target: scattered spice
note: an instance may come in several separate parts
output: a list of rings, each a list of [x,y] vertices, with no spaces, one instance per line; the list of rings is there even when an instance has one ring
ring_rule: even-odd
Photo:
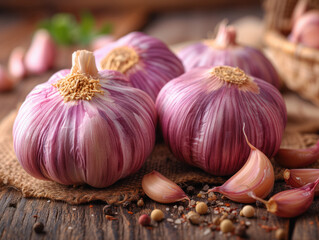
[[[286,236],[284,229],[280,228],[276,230],[275,236],[277,240],[284,240]]]
[[[199,202],[196,206],[195,210],[196,210],[197,213],[203,215],[201,214],[206,214],[208,209],[208,208],[207,204],[203,202]]]
[[[9,202],[9,207],[14,208],[16,208],[17,204],[16,202],[11,202],[10,204]]]
[[[207,192],[209,189],[210,188],[209,185],[206,184],[202,189],[203,191]]]
[[[162,210],[158,209],[154,209],[151,213],[151,219],[157,222],[161,221],[162,219],[163,221],[164,215],[164,214]]]
[[[188,219],[192,224],[197,225],[201,223],[201,220],[200,215],[194,212],[192,213],[194,214],[188,215]]]
[[[191,200],[190,203],[191,206],[195,206],[196,204],[195,200]]]
[[[151,221],[151,218],[146,214],[144,214],[140,216],[139,219],[139,224],[141,224],[143,226],[149,226]]]
[[[178,218],[180,219],[176,219],[174,223],[177,224],[181,224],[182,223],[182,219]]]
[[[227,219],[223,220],[220,224],[220,228],[223,233],[233,232],[232,231],[234,230],[234,226],[232,222],[233,221],[228,220],[230,219]]]
[[[93,208],[93,205],[89,205],[89,208]]]
[[[178,208],[178,212],[179,214],[183,213],[184,209],[184,207],[183,206],[179,206]]]
[[[118,219],[114,217],[109,215],[105,215],[105,218],[108,220],[116,220]]]
[[[44,224],[41,222],[36,222],[33,226],[33,230],[37,233],[42,233],[44,228]]]
[[[221,221],[220,222],[220,217],[214,217],[212,221],[213,224],[215,225],[219,225]]]
[[[228,213],[223,213],[222,218],[221,216],[220,221],[224,221],[223,220],[228,218]]]
[[[314,221],[309,221],[309,224],[312,225],[314,224]]]
[[[134,213],[131,211],[127,211],[129,212],[127,213],[132,215]]]
[[[245,205],[241,211],[243,216],[250,218],[254,216],[255,215],[255,211],[254,207],[253,207],[250,205],[246,205],[246,207]]]
[[[105,205],[103,208],[103,213],[106,215],[112,215],[113,212],[112,211],[111,205]]]
[[[142,198],[137,201],[137,206],[140,207],[144,206],[144,202]]]
[[[126,201],[121,205],[125,208],[127,208],[129,206],[130,202]]]
[[[243,238],[246,237],[246,227],[247,226],[243,225],[239,224],[241,225],[237,225],[235,229],[235,235],[236,235]]]
[[[279,227],[274,227],[260,224],[258,225],[267,232],[274,231],[272,230],[277,230],[278,228]],[[247,226],[247,223],[246,224]]]

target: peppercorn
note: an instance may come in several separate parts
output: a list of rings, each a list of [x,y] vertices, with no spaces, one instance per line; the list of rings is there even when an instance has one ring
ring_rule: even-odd
[[[44,226],[42,222],[36,222],[33,226],[33,230],[37,233],[42,233],[44,228]]]
[[[227,219],[223,220],[220,224],[220,228],[223,233],[233,232],[232,231],[234,230],[234,226],[232,222],[233,221],[228,220],[230,219]]]
[[[151,213],[151,219],[157,222],[161,221],[164,217],[164,212],[163,214],[162,210],[158,209],[154,209]]]
[[[143,225],[141,226],[146,226],[150,225],[151,219],[147,214],[144,214],[140,216],[139,219],[139,224]]]
[[[137,206],[140,207],[144,206],[144,202],[142,198],[137,201]]]
[[[246,236],[246,226],[239,224],[241,225],[236,226],[235,231],[235,235],[236,235],[243,238]]]
[[[255,209],[251,206],[250,205],[246,205],[246,207],[245,205],[241,211],[243,216],[248,217],[248,218],[253,217],[255,213]]]
[[[284,235],[286,235],[284,229],[280,228],[276,230],[275,236],[277,240],[284,240],[286,236]]]
[[[206,214],[208,209],[207,204],[203,202],[199,202],[199,204],[198,202],[195,209],[198,214]]]

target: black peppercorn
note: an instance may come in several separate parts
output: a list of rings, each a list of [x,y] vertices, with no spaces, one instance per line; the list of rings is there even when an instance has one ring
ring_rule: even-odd
[[[42,222],[36,222],[33,226],[33,230],[37,233],[42,233],[44,228],[44,226]]]

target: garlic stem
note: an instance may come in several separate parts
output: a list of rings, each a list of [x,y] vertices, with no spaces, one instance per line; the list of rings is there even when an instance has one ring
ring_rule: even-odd
[[[227,26],[227,21],[224,21],[220,24],[217,35],[214,42],[215,45],[220,47],[222,48],[226,48],[233,45],[237,45],[236,42],[236,31],[234,27],[232,26]]]
[[[283,148],[279,149],[275,157],[276,162],[278,162],[281,166],[289,168],[297,168],[304,167],[311,164],[315,162],[319,159],[319,139],[316,144],[313,146],[309,148],[303,149],[291,149]]]
[[[142,180],[142,187],[146,195],[156,202],[165,203],[171,203],[179,201],[186,200],[190,201],[189,197],[185,194],[185,193],[177,184],[165,177],[161,174],[155,170],[150,173],[145,175],[144,176]]]

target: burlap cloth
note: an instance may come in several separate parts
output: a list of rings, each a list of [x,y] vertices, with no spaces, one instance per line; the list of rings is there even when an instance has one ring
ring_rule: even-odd
[[[77,204],[84,203],[96,200],[101,200],[110,203],[120,203],[126,201],[132,201],[138,199],[142,193],[141,184],[142,177],[153,170],[156,170],[175,182],[178,183],[192,182],[214,184],[220,184],[224,182],[226,178],[212,176],[198,169],[188,166],[176,160],[165,144],[156,144],[154,150],[141,169],[135,174],[119,181],[110,187],[102,189],[97,189],[87,186],[79,186],[77,187],[61,185],[53,182],[39,180],[32,177],[25,172],[17,161],[13,148],[12,131],[13,123],[18,110],[15,110],[2,120],[0,124],[0,184],[15,188],[20,191],[26,197],[46,198],[54,200],[62,200],[71,204]],[[297,148],[303,148],[314,144],[318,140],[319,136],[315,134],[302,134],[294,132],[286,132],[281,145]],[[282,173],[283,169],[273,162],[275,170],[276,180],[282,179]],[[319,167],[319,161],[311,167]]]

